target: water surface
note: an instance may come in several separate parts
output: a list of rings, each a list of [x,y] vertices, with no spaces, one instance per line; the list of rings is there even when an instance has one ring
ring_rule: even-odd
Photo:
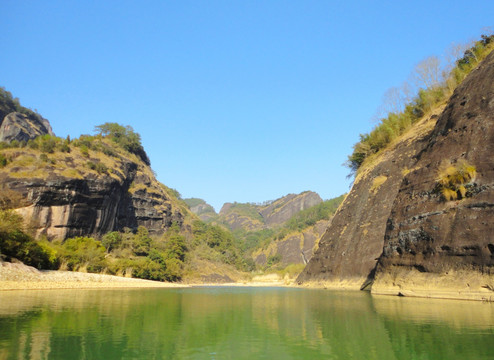
[[[200,288],[167,289],[14,291],[0,293],[0,359],[344,359],[494,359],[494,304],[462,301],[401,298],[395,297],[373,297],[364,292],[334,292],[326,290],[271,288],[204,287]]]

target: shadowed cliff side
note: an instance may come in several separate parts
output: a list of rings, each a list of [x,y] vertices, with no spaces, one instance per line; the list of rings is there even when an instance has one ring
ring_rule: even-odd
[[[434,114],[422,120],[387,149],[366,160],[356,179],[353,187],[320,242],[319,249],[298,279],[299,283],[318,282],[342,287],[363,288],[371,283],[377,270],[376,280],[372,287],[372,292],[408,295],[488,299],[494,290],[492,271],[494,263],[494,244],[491,239],[494,210],[494,162],[492,156],[494,148],[494,53],[491,53],[464,81],[455,91],[439,118]]]
[[[353,187],[341,205],[319,243],[319,248],[297,280],[300,283],[309,282],[324,282],[326,286],[341,286],[359,289],[365,284],[367,279],[372,277],[378,259],[382,252],[387,219],[389,218],[392,206],[405,172],[412,168],[416,160],[414,158],[426,144],[427,137],[430,133],[438,116],[434,114],[424,119],[410,132],[394,143],[391,147],[368,162],[366,167],[360,171],[355,180]]]
[[[383,255],[380,261],[376,282],[373,286],[373,292],[386,293],[418,294],[431,292],[431,276],[441,276],[442,281],[432,285],[444,292],[443,296],[449,297],[448,292],[464,293],[475,292],[488,299],[494,295],[494,241],[492,237],[494,213],[494,107],[494,53],[491,53],[454,92],[445,111],[441,115],[426,147],[420,155],[414,170],[404,178],[392,209],[385,234]]]

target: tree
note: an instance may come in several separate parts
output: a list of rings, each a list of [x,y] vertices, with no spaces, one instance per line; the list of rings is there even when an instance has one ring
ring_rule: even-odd
[[[150,161],[141,143],[141,139],[139,134],[135,132],[131,126],[123,126],[117,123],[106,123],[95,127],[95,132],[100,135],[111,139],[115,143],[121,147],[125,150],[138,156],[145,164],[150,165]]]
[[[425,89],[431,89],[441,84],[442,80],[442,75],[440,63],[440,59],[436,56],[430,56],[417,64],[413,70],[412,77],[415,81],[417,87],[421,87]]]

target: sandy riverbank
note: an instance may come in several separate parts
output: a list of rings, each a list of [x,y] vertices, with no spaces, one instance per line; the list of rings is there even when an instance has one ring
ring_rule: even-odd
[[[74,272],[64,271],[39,271],[32,267],[17,263],[0,262],[0,290],[55,289],[81,289],[104,288],[132,288],[183,287],[188,286],[183,284],[169,283],[131,278],[108,275]]]
[[[38,290],[61,289],[84,289],[107,288],[170,288],[200,286],[236,286],[267,287],[294,286],[293,280],[281,278],[275,274],[256,276],[248,281],[242,281],[230,283],[203,283],[199,282],[181,283],[171,283],[108,275],[76,272],[64,271],[40,271],[32,267],[19,263],[0,262],[0,291],[11,290]]]

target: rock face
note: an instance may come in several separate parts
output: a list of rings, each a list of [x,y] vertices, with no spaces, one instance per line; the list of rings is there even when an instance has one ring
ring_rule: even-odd
[[[267,206],[261,208],[259,212],[268,226],[274,226],[283,224],[297,213],[323,202],[321,198],[316,192],[307,191],[300,194],[290,194],[279,199]]]
[[[63,238],[93,234],[103,234],[111,231],[128,229],[135,229],[139,226],[144,226],[152,233],[162,233],[176,221],[181,226],[184,215],[181,209],[174,208],[167,193],[154,184],[152,179],[138,172],[137,167],[129,169],[124,182],[107,176],[99,176],[92,174],[85,179],[74,179],[53,175],[46,179],[16,179],[2,178],[1,182],[11,190],[21,194],[25,206],[18,208],[18,212],[30,221],[29,226],[35,229],[38,236],[45,235],[51,238]],[[131,183],[137,190],[130,188]]]
[[[298,282],[315,281],[353,281],[355,287],[359,287],[365,283],[367,278],[372,278],[379,257],[382,253],[387,220],[390,215],[392,206],[399,190],[400,184],[403,178],[403,172],[413,167],[415,161],[414,157],[426,145],[427,137],[431,130],[436,117],[434,116],[417,125],[416,132],[412,138],[406,138],[382,155],[378,162],[371,167],[362,170],[357,177],[351,190],[333,218],[331,225],[326,231],[319,242],[319,248],[307,266],[298,278]]]
[[[190,211],[197,215],[202,221],[209,222],[213,220],[217,217],[217,214],[212,206],[202,199],[196,198],[186,198],[188,199],[183,199],[185,203],[189,206]]]
[[[72,145],[69,152],[44,153],[28,148],[11,148],[2,150],[2,155],[8,159],[8,164],[0,169],[0,204],[9,204],[28,221],[27,226],[39,236],[64,239],[68,237],[107,233],[111,231],[129,229],[134,230],[139,226],[145,226],[151,233],[160,234],[167,230],[174,222],[182,226],[185,217],[189,215],[188,209],[177,200],[169,189],[157,181],[151,169],[137,157],[120,149],[114,149],[112,155],[106,155],[98,150],[92,150],[87,153]],[[108,149],[112,142],[97,144]],[[99,171],[95,169],[95,164],[100,164]]]
[[[53,132],[48,121],[39,115],[35,114],[29,116],[18,112],[12,112],[5,116],[5,117],[0,123],[0,141],[10,142],[14,140],[20,141],[27,141],[41,135],[49,134],[53,136]]]
[[[480,64],[456,90],[452,96],[447,107],[440,117],[427,145],[419,155],[415,170],[406,175],[402,182],[389,218],[384,239],[384,250],[380,270],[384,270],[391,265],[412,267],[420,271],[438,273],[445,270],[466,270],[475,269],[488,273],[494,273],[494,239],[492,235],[494,225],[494,52]],[[455,200],[447,199],[437,190],[441,167],[448,166],[452,169],[468,163],[476,169],[476,177],[465,181],[465,197],[459,191]]]
[[[351,283],[353,287],[364,287],[377,277],[373,287],[378,288],[380,279],[397,269],[434,274],[446,274],[456,271],[477,271],[484,274],[492,274],[494,263],[494,243],[492,239],[494,207],[494,113],[494,53],[492,53],[467,78],[456,90],[439,118],[434,115],[418,124],[398,142],[374,159],[370,159],[357,177],[353,187],[320,242],[318,250],[298,279],[300,283],[314,281]],[[476,168],[476,178],[461,185],[463,189],[454,189],[456,200],[450,202],[441,193],[438,181],[440,169],[447,166],[460,168],[462,164],[468,164]],[[395,271],[392,283],[396,285],[399,281]]]
[[[216,217],[217,215],[212,206],[208,204],[200,204],[190,208],[190,210],[194,213],[199,216],[200,219],[207,222]]]
[[[289,194],[266,205],[260,205],[248,203],[225,203],[219,213],[219,220],[229,225],[232,230],[243,229],[250,231],[259,230],[263,228],[272,228],[283,224],[297,213],[316,205],[323,201],[317,193],[310,191],[306,191],[299,194]]]
[[[293,264],[306,264],[312,258],[316,245],[330,223],[330,220],[320,220],[315,225],[290,235],[279,241],[272,242],[266,250],[261,250],[254,254],[254,260],[257,264],[262,266],[266,265],[269,256],[279,255],[281,258],[280,262],[284,265]]]

